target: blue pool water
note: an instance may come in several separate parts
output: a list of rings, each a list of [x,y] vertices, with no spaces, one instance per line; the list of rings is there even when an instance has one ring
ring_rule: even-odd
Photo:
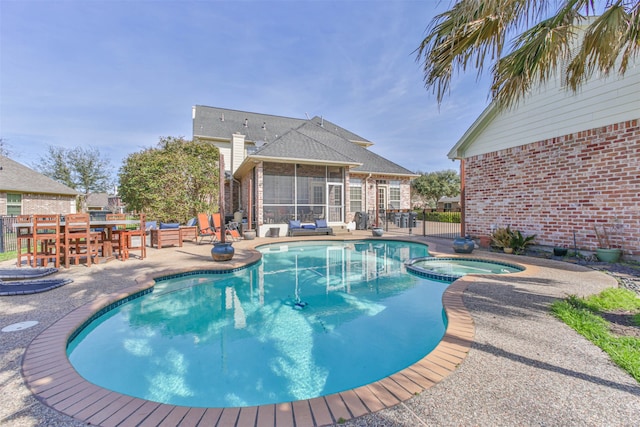
[[[73,366],[87,380],[108,389],[149,400],[179,405],[206,407],[239,407],[299,400],[335,393],[379,380],[418,361],[432,350],[443,336],[446,325],[441,300],[448,283],[407,274],[404,263],[411,258],[428,256],[427,246],[413,243],[376,240],[372,241],[273,244],[260,247],[264,259],[258,264],[235,273],[185,275],[158,281],[152,292],[118,306],[87,325],[68,345],[68,356]]]

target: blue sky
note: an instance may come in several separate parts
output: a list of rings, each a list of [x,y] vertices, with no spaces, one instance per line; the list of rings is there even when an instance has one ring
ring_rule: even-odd
[[[322,1],[152,1],[0,0],[0,133],[13,159],[32,166],[49,147],[95,146],[114,165],[114,174],[127,155],[155,145],[161,136],[192,136],[191,106],[198,104],[299,118],[321,116],[376,143],[371,150],[413,171],[458,170],[459,165],[445,155],[488,104],[488,79],[477,80],[473,70],[456,77],[450,94],[439,107],[434,94],[424,88],[421,68],[413,54],[433,16],[450,6],[448,1],[362,0]]]

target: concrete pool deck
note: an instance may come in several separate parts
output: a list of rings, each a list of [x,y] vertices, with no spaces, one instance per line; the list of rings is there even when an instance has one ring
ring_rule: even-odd
[[[115,261],[89,268],[82,266],[60,271],[57,276],[73,278],[74,283],[40,294],[0,297],[1,327],[33,319],[39,324],[19,331],[0,333],[0,425],[19,426],[83,426],[86,420],[102,425],[215,425],[212,418],[222,425],[324,425],[346,420],[342,426],[481,425],[635,425],[640,413],[640,385],[611,362],[608,356],[548,313],[549,303],[570,294],[588,295],[616,285],[615,279],[603,273],[567,263],[474,250],[473,257],[501,260],[526,266],[526,271],[507,276],[468,276],[452,285],[446,303],[453,320],[443,346],[420,364],[371,386],[301,404],[268,406],[245,411],[171,407],[119,396],[78,380],[60,357],[60,337],[86,316],[90,308],[106,304],[127,289],[146,286],[150,277],[187,269],[210,268],[216,265],[210,259],[210,245],[185,244],[180,248],[149,249],[146,260]],[[233,243],[237,250],[234,262],[250,262],[251,254],[246,249],[254,245],[290,239],[261,239]],[[427,240],[432,255],[451,255],[451,241]],[[370,233],[354,232],[354,237],[369,237]],[[0,267],[10,267],[13,262],[4,262]],[[291,240],[312,240],[304,237]]]

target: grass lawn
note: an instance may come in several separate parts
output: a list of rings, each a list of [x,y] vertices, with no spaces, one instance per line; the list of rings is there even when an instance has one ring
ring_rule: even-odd
[[[614,362],[640,383],[640,298],[635,292],[621,288],[609,288],[599,294],[584,298],[573,296],[554,303],[551,308],[553,314],[603,350],[609,355]]]
[[[0,262],[3,261],[14,259],[14,261],[17,257],[17,253],[16,251],[12,251],[10,252],[6,252],[0,253]]]

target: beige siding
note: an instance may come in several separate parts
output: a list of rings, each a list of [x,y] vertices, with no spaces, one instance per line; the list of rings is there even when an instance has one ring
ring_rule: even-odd
[[[493,119],[489,118],[489,125],[479,133],[471,146],[465,149],[464,157],[473,156],[527,144],[538,141],[634,119],[640,117],[640,67],[629,69],[623,80],[614,75],[604,79],[598,79],[585,84],[575,96],[560,86],[558,81],[553,81],[544,89],[532,95],[513,109],[496,115]]]

